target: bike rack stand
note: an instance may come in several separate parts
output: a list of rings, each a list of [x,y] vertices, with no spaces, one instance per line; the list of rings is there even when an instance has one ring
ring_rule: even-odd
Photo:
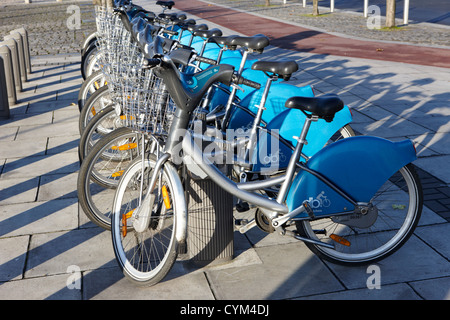
[[[227,262],[233,259],[234,245],[233,196],[226,192],[210,179],[193,179],[189,176],[186,183],[186,188],[188,196],[188,235],[187,239],[188,257],[194,264],[202,266],[209,265],[214,265]]]

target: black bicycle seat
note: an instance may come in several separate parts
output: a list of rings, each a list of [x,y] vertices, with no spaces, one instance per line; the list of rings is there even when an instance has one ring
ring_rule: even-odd
[[[194,35],[197,36],[204,38],[208,38],[220,36],[222,35],[222,31],[220,29],[214,28],[213,29],[207,30],[198,30],[194,31]]]
[[[200,24],[198,25],[188,25],[187,28],[188,31],[193,32],[200,30],[208,30],[208,26],[205,24]]]
[[[284,60],[280,61],[258,61],[253,64],[251,68],[254,70],[258,70],[272,73],[277,75],[285,80],[289,80],[289,79],[294,72],[298,70],[298,66],[296,62],[292,60]]]
[[[335,94],[330,94],[319,97],[303,97],[297,96],[289,98],[286,102],[285,105],[286,108],[291,108],[298,109],[304,112],[306,111],[311,113],[328,122],[330,122],[333,120],[335,113],[343,109],[344,105],[343,101]]]
[[[233,37],[237,37],[237,35],[232,35],[234,36],[215,36],[211,37],[208,39],[208,43],[215,43],[219,45],[226,45],[227,41],[230,41],[230,38]]]
[[[170,10],[173,6],[175,4],[174,1],[166,1],[158,0],[156,3],[156,4],[166,8]]]
[[[262,52],[264,48],[268,46],[270,42],[268,38],[266,36],[262,35],[254,35],[256,36],[248,37],[243,37],[239,36],[235,37],[230,37],[229,41],[226,42],[226,45],[230,47],[231,49],[235,49],[238,46],[247,48],[261,53]]]
[[[187,19],[183,21],[178,21],[176,24],[183,30],[188,30],[188,27],[191,25],[196,25],[196,21],[193,19]]]

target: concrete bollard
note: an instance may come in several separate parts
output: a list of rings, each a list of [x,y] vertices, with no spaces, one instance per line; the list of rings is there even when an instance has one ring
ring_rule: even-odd
[[[26,66],[24,48],[23,42],[23,38],[21,34],[15,30],[14,30],[9,34],[11,35],[6,36],[5,39],[9,37],[11,37],[15,39],[17,43],[18,53],[20,68],[20,74],[22,82],[23,83],[28,81]]]
[[[9,105],[13,105],[17,103],[17,98],[16,89],[14,81],[13,66],[12,61],[12,57],[10,48],[6,45],[2,45],[0,42],[0,59],[5,67],[1,70],[5,75],[6,86]]]
[[[3,44],[7,45],[11,51],[12,62],[13,68],[13,76],[16,92],[22,92],[23,88],[21,79],[21,75],[19,59],[19,55],[16,40],[13,38],[9,38],[5,37]]]
[[[9,118],[10,115],[8,97],[6,79],[4,68],[3,58],[2,60],[0,57],[0,118],[5,119],[5,118]]]
[[[12,31],[11,33],[15,31],[19,32],[22,36],[23,41],[23,45],[25,60],[27,73],[30,74],[32,73],[31,62],[31,57],[29,41],[28,32],[24,27],[17,29]]]

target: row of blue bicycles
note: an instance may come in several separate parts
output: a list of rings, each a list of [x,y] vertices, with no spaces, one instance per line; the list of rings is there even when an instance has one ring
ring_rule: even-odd
[[[352,114],[339,96],[333,94],[315,95],[311,86],[294,86],[288,80],[299,70],[295,60],[282,60],[261,55],[271,42],[265,35],[223,35],[221,30],[196,21],[179,12],[172,12],[173,1],[156,1],[162,12],[151,12],[126,0],[117,0],[109,5],[96,7],[97,30],[83,44],[81,69],[84,81],[79,93],[81,139],[79,149],[81,165],[78,178],[79,203],[89,220],[111,232],[115,256],[126,277],[138,285],[154,285],[165,277],[179,256],[189,250],[187,243],[190,208],[185,181],[208,179],[236,198],[235,208],[239,213],[254,209],[254,217],[237,228],[243,234],[255,226],[268,233],[276,232],[303,242],[320,258],[339,264],[356,265],[373,263],[390,255],[400,248],[412,234],[420,218],[423,204],[422,188],[412,163],[417,157],[413,143],[408,140],[395,142],[372,136],[356,136],[351,127]]]

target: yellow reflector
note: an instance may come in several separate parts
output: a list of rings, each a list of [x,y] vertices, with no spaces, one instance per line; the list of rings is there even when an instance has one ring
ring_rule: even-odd
[[[91,112],[93,115],[94,117],[96,114],[95,108],[94,107],[93,109],[92,107]]]
[[[128,143],[130,144],[126,144],[119,146],[112,146],[112,150],[118,150],[123,151],[133,149],[137,147],[137,143]]]
[[[134,209],[127,213],[122,215],[122,227],[121,229],[123,237],[125,237],[127,234],[127,219],[129,219],[132,215],[134,211]]]
[[[110,176],[114,177],[118,177],[122,175],[124,171],[125,170],[122,170],[115,172]]]
[[[94,83],[95,88],[98,90],[100,87],[100,86],[96,80]]]
[[[342,245],[349,247],[351,244],[348,240],[342,237],[335,234],[331,234],[329,237],[336,242]]]
[[[162,193],[164,202],[166,209],[170,209],[171,208],[169,195],[167,190],[166,186],[163,186],[162,189]]]

